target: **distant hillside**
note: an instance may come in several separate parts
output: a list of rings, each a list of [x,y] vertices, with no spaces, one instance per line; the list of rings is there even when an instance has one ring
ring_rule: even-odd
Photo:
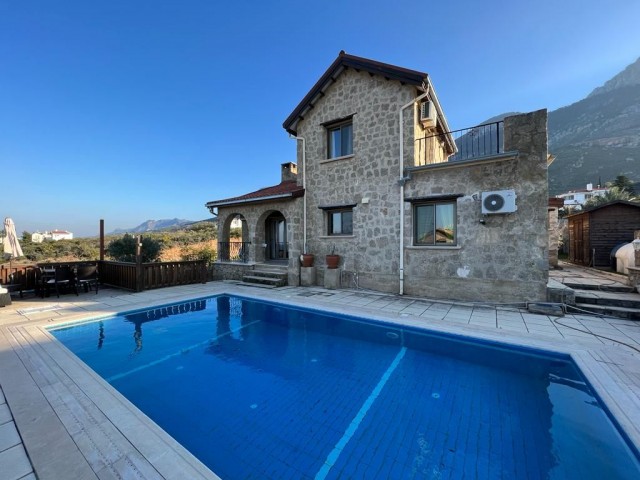
[[[126,229],[116,229],[110,234],[136,233],[140,233],[163,230],[172,228],[176,228],[196,222],[188,220],[173,218],[175,219],[148,220],[135,227]]]
[[[556,160],[549,166],[549,194],[553,195],[580,188],[585,188],[586,184],[611,181],[618,175],[623,174],[635,182],[640,182],[640,58],[600,87],[594,89],[586,98],[566,107],[550,112],[548,119],[549,151],[556,156]],[[491,118],[486,122],[498,120],[511,114],[506,114]]]

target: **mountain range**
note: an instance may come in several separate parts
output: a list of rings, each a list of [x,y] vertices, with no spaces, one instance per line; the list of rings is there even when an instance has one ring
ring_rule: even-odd
[[[549,168],[549,195],[555,195],[572,190],[583,189],[589,182],[595,186],[614,180],[617,175],[624,175],[634,182],[640,182],[640,57],[634,63],[594,90],[584,99],[548,113],[548,128],[549,150],[556,158]],[[113,230],[112,234],[141,233],[179,227],[196,222],[175,218],[159,220],[148,220],[133,228]],[[518,112],[509,112],[491,118],[482,123],[493,123]]]
[[[584,189],[589,182],[596,186],[614,180],[617,175],[624,175],[634,182],[640,182],[640,58],[601,86],[596,88],[585,98],[568,106],[549,112],[548,123],[549,152],[557,158],[549,167],[549,195],[556,195],[571,190]],[[485,123],[500,120],[512,113],[494,117]]]
[[[168,229],[183,226],[195,222],[188,220],[175,218],[173,219],[148,220],[133,228],[121,229],[116,229],[110,233],[112,234],[135,233],[141,233]]]

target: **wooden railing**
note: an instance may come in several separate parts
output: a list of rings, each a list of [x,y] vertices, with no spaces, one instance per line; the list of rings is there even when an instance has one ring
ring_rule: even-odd
[[[137,278],[136,263],[127,262],[101,261],[98,264],[100,283],[120,288],[137,291]]]
[[[39,288],[38,277],[38,267],[53,267],[65,265],[75,267],[79,265],[92,264],[98,264],[99,283],[129,290],[136,291],[207,282],[207,269],[206,262],[202,260],[191,261],[145,263],[116,262],[110,261],[41,263],[37,265],[12,265],[10,269],[6,264],[0,265],[0,284],[21,284],[24,290],[35,290]]]
[[[180,261],[178,262],[169,262],[151,263],[141,264],[144,270],[143,285],[143,290],[199,283],[206,283],[207,278],[206,261]]]
[[[25,290],[30,290],[35,289],[37,282],[37,271],[35,265],[12,265],[10,268],[8,264],[0,265],[0,284],[6,285],[9,284],[21,284],[24,291]]]
[[[199,283],[206,283],[207,279],[206,261],[189,261],[146,263],[139,264],[126,262],[101,261],[99,265],[100,279],[102,283],[117,287],[136,291]]]

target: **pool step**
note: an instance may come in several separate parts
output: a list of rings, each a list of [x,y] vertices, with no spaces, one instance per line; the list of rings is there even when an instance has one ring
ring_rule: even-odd
[[[253,284],[268,285],[274,287],[281,287],[287,285],[288,281],[288,275],[286,267],[268,267],[260,266],[248,274],[243,276],[243,282]]]

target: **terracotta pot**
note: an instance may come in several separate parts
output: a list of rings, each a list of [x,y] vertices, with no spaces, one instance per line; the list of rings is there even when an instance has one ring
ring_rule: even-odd
[[[302,254],[302,267],[312,267],[314,262],[314,255],[310,254]]]
[[[326,255],[326,260],[327,268],[330,269],[334,269],[338,268],[340,257],[339,255]]]

